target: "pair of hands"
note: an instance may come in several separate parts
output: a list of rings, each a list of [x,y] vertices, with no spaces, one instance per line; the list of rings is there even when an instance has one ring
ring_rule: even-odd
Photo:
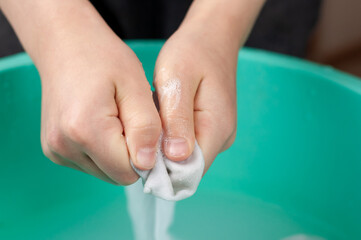
[[[42,127],[41,140],[43,151],[53,162],[80,170],[112,183],[126,185],[134,182],[139,178],[130,166],[130,157],[135,166],[141,169],[152,169],[159,137],[164,132],[162,147],[168,158],[175,161],[184,160],[192,153],[196,138],[201,148],[205,159],[205,172],[209,168],[217,154],[229,147],[234,140],[236,128],[236,70],[238,51],[245,40],[265,0],[194,0],[180,27],[163,46],[156,63],[154,81],[160,105],[159,114],[152,99],[152,94],[141,64],[134,53],[113,32],[88,0],[22,0],[0,0],[0,7],[14,28],[25,49],[30,55],[39,70],[42,82]]]
[[[167,158],[176,161],[184,160],[192,154],[196,138],[204,154],[206,171],[218,153],[229,147],[234,140],[236,127],[236,90],[235,81],[237,52],[228,51],[218,42],[209,40],[205,34],[183,27],[178,30],[164,45],[158,57],[155,68],[154,82],[160,108],[159,113],[154,104],[150,87],[141,64],[133,51],[110,31],[105,31],[101,37],[88,38],[80,44],[73,40],[71,53],[61,53],[62,58],[51,61],[40,72],[42,79],[42,128],[41,141],[45,155],[57,164],[77,169],[95,176],[110,183],[125,185],[135,182],[139,177],[131,168],[129,156],[137,168],[148,170],[154,166],[157,147],[162,130],[164,131],[162,146]]]
[[[55,163],[80,170],[112,183],[126,185],[134,182],[139,178],[130,166],[130,157],[136,167],[146,170],[153,167],[159,137],[163,131],[162,147],[168,158],[175,161],[185,160],[192,152],[197,138],[205,159],[205,172],[209,168],[217,154],[229,147],[234,140],[236,127],[236,70],[238,50],[245,40],[265,0],[195,0],[189,10],[180,27],[165,44],[158,57],[155,68],[154,82],[160,105],[160,112],[158,112],[152,98],[152,94],[141,64],[134,53],[113,32],[90,3],[86,0],[50,0],[45,2],[41,0],[0,0],[0,7],[13,26],[26,51],[30,54],[39,71],[42,82],[42,125],[41,142],[44,153]]]

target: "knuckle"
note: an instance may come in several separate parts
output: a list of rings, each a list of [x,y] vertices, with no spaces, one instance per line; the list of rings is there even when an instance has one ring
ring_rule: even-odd
[[[160,133],[161,129],[161,125],[160,121],[155,121],[157,120],[152,118],[146,117],[133,117],[130,121],[131,125],[128,127],[133,131],[140,132],[144,134],[148,134],[147,133],[151,134]]]
[[[44,154],[48,157],[52,155],[52,152],[54,152],[58,153],[63,152],[64,148],[63,137],[60,131],[60,130],[54,128],[48,131],[47,132],[45,136],[45,143],[43,144],[43,148]]]
[[[174,125],[174,127],[184,127],[184,125],[191,125],[192,123],[192,121],[191,116],[189,116],[185,114],[181,114],[182,111],[176,111],[178,112],[174,112],[167,114],[166,118],[167,120],[167,124],[170,125]]]
[[[62,126],[62,129],[65,135],[72,141],[77,143],[81,145],[85,145],[88,143],[89,137],[89,133],[87,130],[87,123],[86,118],[75,115],[75,116],[68,118],[67,117],[65,121],[64,119]]]
[[[193,135],[190,133],[194,132],[193,120],[189,116],[177,114],[169,114],[166,119],[165,122],[165,128],[168,136],[174,136],[178,135],[187,136]]]

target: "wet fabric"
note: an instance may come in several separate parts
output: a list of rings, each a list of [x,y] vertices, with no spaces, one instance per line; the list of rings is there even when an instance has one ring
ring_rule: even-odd
[[[163,153],[161,147],[159,147],[156,157],[156,162],[154,168],[148,171],[143,171],[138,169],[131,163],[134,169],[142,179],[144,187],[143,192],[165,200],[174,201],[178,201],[190,197],[196,192],[204,171],[204,160],[202,152],[197,142],[195,144],[194,150],[190,157],[183,161],[176,162],[168,159]]]

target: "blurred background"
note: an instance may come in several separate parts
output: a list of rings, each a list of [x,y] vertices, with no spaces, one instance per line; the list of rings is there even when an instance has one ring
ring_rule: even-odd
[[[334,67],[361,77],[361,0],[324,0],[320,13],[320,17],[313,34],[309,42],[307,53],[307,59],[321,63],[334,66]]]
[[[361,77],[361,0],[267,0],[265,5],[247,42],[247,46],[256,47],[305,58],[312,61],[332,66],[341,70]],[[131,1],[91,0],[92,4],[98,9],[108,23],[119,36],[123,38],[158,38],[168,38],[180,23],[188,7],[192,1],[188,0],[169,2],[160,0],[146,1],[139,0]],[[10,55],[23,50],[5,17],[0,13],[0,57]],[[129,31],[117,31],[116,27],[124,21],[129,23]],[[140,3],[152,8],[153,10],[146,13],[139,8]],[[161,20],[171,26],[166,27],[154,24],[157,20]],[[168,9],[168,12],[156,12],[158,8]],[[162,15],[167,15],[167,21],[162,20]],[[105,9],[106,5],[110,5],[111,9]],[[149,22],[153,22],[152,26],[148,26]],[[150,33],[149,29],[157,30]],[[140,30],[134,33],[134,29]]]

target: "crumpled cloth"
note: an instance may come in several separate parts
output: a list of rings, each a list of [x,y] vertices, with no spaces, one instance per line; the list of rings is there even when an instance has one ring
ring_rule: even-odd
[[[204,171],[204,158],[201,150],[197,142],[195,142],[194,150],[190,157],[183,161],[177,162],[168,159],[163,152],[160,144],[156,156],[156,162],[154,168],[147,171],[143,171],[135,167],[131,160],[131,165],[141,178],[144,186],[143,191],[146,193],[151,194],[162,199],[172,201],[178,201],[190,197],[196,192]]]

